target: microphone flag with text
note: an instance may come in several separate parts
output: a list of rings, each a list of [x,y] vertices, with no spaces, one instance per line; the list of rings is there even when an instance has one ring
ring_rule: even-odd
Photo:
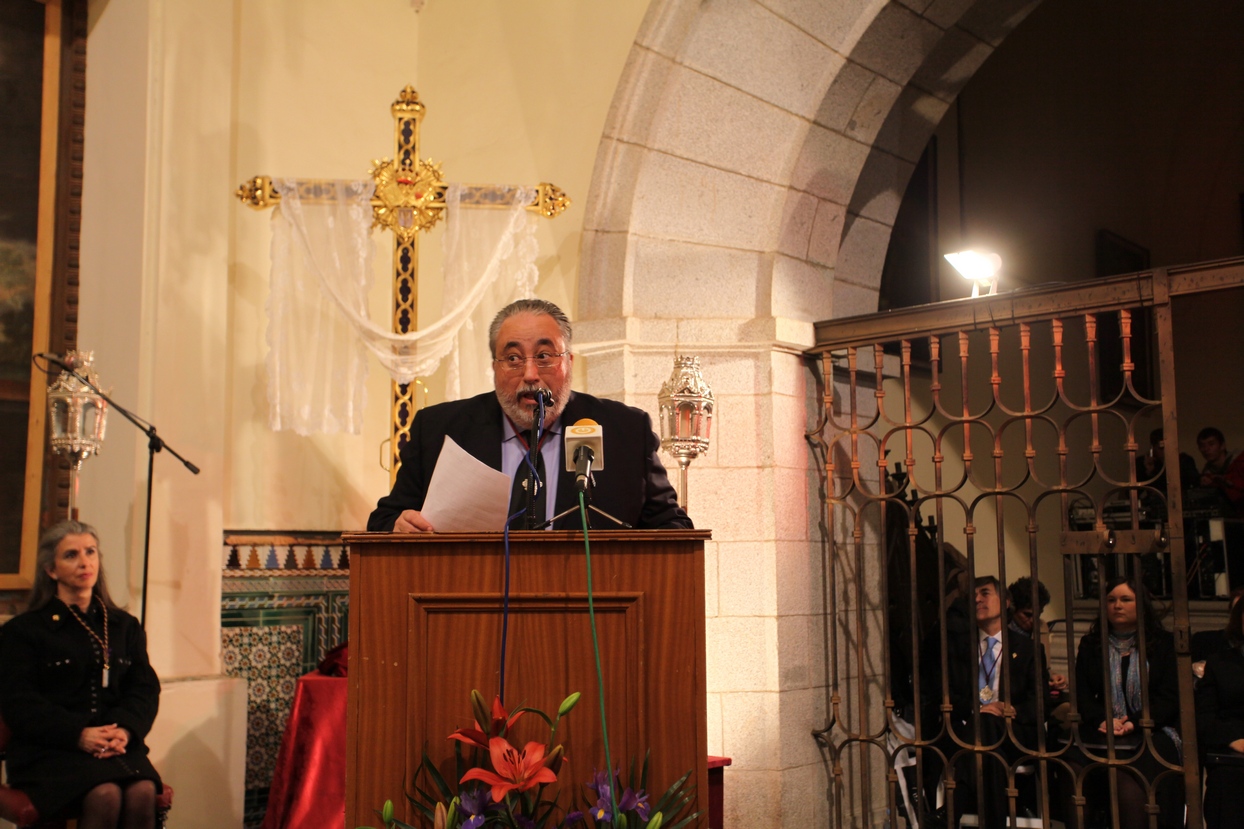
[[[574,471],[576,491],[586,491],[593,471],[604,469],[603,428],[595,421],[589,418],[583,418],[565,430],[565,438],[564,457],[567,471]]]

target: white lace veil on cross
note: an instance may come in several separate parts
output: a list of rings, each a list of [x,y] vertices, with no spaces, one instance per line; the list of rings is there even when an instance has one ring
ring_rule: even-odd
[[[397,382],[406,383],[433,372],[449,354],[447,399],[490,389],[486,328],[493,314],[512,299],[532,294],[537,280],[535,218],[525,207],[534,196],[531,188],[515,188],[508,208],[465,209],[460,204],[461,186],[450,185],[447,195],[442,316],[433,325],[401,335],[371,320],[366,302],[372,279],[372,180],[317,182],[315,203],[302,202],[299,180],[283,179],[272,182],[282,200],[273,215],[272,258],[267,357],[270,428],[304,434],[361,431],[369,350]]]

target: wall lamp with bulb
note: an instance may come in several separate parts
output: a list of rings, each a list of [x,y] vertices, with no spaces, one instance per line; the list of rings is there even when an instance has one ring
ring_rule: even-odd
[[[945,254],[944,258],[966,279],[973,283],[972,297],[980,297],[982,288],[987,288],[987,295],[997,294],[998,273],[1001,268],[1002,261],[998,254],[985,251],[966,250],[960,252]]]

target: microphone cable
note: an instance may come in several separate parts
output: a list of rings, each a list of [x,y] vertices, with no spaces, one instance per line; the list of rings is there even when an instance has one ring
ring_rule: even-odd
[[[618,781],[615,777],[610,748],[606,718],[603,672],[594,610],[592,566],[589,537],[589,523],[584,492],[580,491],[578,495],[579,507],[584,536],[588,607],[598,685],[598,698],[605,755],[605,763],[609,781],[609,787],[613,820],[615,826],[618,821],[617,788]]]

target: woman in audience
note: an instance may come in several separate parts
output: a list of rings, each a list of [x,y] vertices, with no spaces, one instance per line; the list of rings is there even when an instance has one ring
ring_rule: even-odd
[[[1208,756],[1206,764],[1207,775],[1204,802],[1204,817],[1208,829],[1239,825],[1244,811],[1244,602],[1237,601],[1232,606],[1226,630],[1226,647],[1209,655],[1205,663],[1204,675],[1197,687],[1195,695],[1199,746],[1207,755],[1218,754],[1226,758]]]
[[[39,542],[35,579],[27,611],[0,627],[0,713],[12,731],[6,759],[9,784],[26,792],[44,819],[78,816],[79,829],[101,829],[153,827],[160,779],[148,759],[144,741],[157,713],[160,685],[147,657],[144,632],[136,619],[114,605],[105,586],[97,532],[87,524],[67,520],[50,528]]]
[[[1159,756],[1168,763],[1180,763],[1182,744],[1178,731],[1179,717],[1178,684],[1173,636],[1163,628],[1143,586],[1119,577],[1106,584],[1107,630],[1105,651],[1102,645],[1102,619],[1095,620],[1088,633],[1081,639],[1076,660],[1076,698],[1081,721],[1079,738],[1086,755],[1105,757],[1108,731],[1115,736],[1116,757],[1131,758],[1130,767],[1140,772],[1150,784],[1167,767],[1146,747],[1140,723],[1143,718],[1140,641],[1143,636],[1147,666],[1148,712],[1154,723],[1151,743]],[[1133,774],[1120,770],[1117,774],[1117,807],[1120,827],[1148,827],[1147,789]],[[1160,826],[1182,827],[1183,823],[1182,778],[1172,774],[1157,787]],[[1091,770],[1088,777],[1090,804],[1101,802],[1103,790],[1108,792],[1106,769]],[[1079,764],[1089,762],[1088,756],[1080,756]],[[1107,699],[1112,707],[1107,719]]]

